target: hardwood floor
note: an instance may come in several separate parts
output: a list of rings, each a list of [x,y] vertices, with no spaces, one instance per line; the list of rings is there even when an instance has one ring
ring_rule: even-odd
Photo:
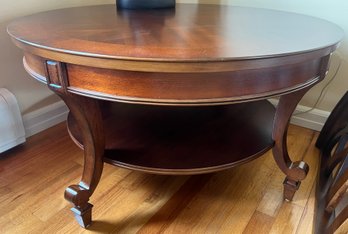
[[[0,233],[165,233],[305,233],[311,233],[314,204],[314,184],[318,163],[318,150],[313,146],[319,133],[296,126],[290,126],[288,139],[290,155],[295,159],[304,159],[310,166],[310,171],[294,198],[293,202],[282,202],[282,184],[284,176],[275,163],[270,152],[254,161],[232,169],[212,174],[193,176],[165,176],[146,174],[122,169],[105,164],[104,171],[98,187],[92,198],[94,224],[87,230],[80,228],[70,212],[71,205],[62,197],[66,187],[79,181],[83,162],[82,153],[69,138],[64,124],[60,124],[28,139],[27,143],[0,155]]]

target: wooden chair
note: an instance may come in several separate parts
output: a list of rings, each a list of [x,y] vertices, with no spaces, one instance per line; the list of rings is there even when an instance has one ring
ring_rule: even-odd
[[[348,133],[348,91],[335,107],[324,126],[315,145],[321,150],[320,165],[318,176],[316,195],[315,228],[315,234],[327,234],[334,233],[348,218]],[[347,229],[342,232],[344,233],[348,233]]]

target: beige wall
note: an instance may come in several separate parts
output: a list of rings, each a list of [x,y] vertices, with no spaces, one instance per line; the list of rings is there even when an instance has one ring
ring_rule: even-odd
[[[14,18],[42,11],[53,9],[84,5],[90,5],[110,3],[114,3],[114,0],[58,0],[28,0],[24,1],[6,0],[1,0],[0,7],[0,87],[5,87],[16,95],[21,111],[24,114],[59,100],[60,99],[50,92],[44,85],[39,83],[30,77],[24,70],[22,62],[22,52],[14,46],[6,32],[6,26]]]
[[[15,94],[18,100],[22,113],[26,113],[54,102],[58,100],[46,87],[30,78],[24,70],[22,64],[22,52],[13,45],[6,32],[6,26],[8,22],[17,17],[51,9],[83,5],[88,5],[110,3],[114,3],[114,0],[77,0],[73,1],[69,0],[28,0],[24,1],[5,0],[1,0],[0,15],[0,87],[6,87]],[[344,0],[323,0],[319,1],[315,0],[239,0],[176,0],[179,2],[202,3],[215,3],[267,8],[296,12],[323,18],[333,22],[341,26],[348,34],[348,1]],[[318,108],[324,110],[331,110],[338,100],[348,88],[348,38],[345,38],[337,53],[333,56],[330,72],[326,80],[311,90],[300,103],[307,106],[312,106],[315,102],[321,91],[330,79],[338,66],[341,62],[341,66],[334,80],[329,85],[325,93],[323,100],[319,103]]]
[[[327,78],[308,92],[301,102],[301,104],[310,107],[314,105],[321,92],[333,76],[339,64],[341,64],[337,74],[333,81],[329,83],[327,88],[323,91],[324,95],[317,107],[319,109],[331,111],[334,106],[342,95],[348,90],[348,15],[348,0],[264,0],[177,0],[177,2],[188,3],[200,3],[225,4],[239,6],[244,6],[253,7],[274,9],[299,13],[313,16],[325,19],[337,24],[345,31],[345,37],[341,44],[340,48],[335,52],[331,61],[331,67]]]

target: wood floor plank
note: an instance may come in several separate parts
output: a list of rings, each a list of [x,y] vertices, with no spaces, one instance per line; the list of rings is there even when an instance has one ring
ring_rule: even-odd
[[[175,221],[177,217],[180,213],[190,202],[195,196],[204,186],[210,178],[211,178],[212,174],[208,174],[206,175],[192,176],[170,199],[161,209],[157,211],[157,212],[139,231],[139,233],[160,233],[165,232],[168,227]]]
[[[315,205],[315,197],[316,187],[314,183],[312,186],[311,192],[306,204],[305,209],[303,213],[299,224],[297,228],[296,234],[304,234],[313,233],[313,221]]]
[[[163,176],[147,174],[114,167],[106,164],[99,184],[90,202],[95,205],[93,209],[93,225],[87,230],[79,227],[70,211],[71,205],[62,198],[66,187],[79,181],[83,167],[83,154],[69,138],[64,124],[60,124],[28,139],[27,143],[1,155],[0,162],[0,233],[110,233],[228,233],[304,233],[312,230],[306,223],[312,221],[314,205],[313,188],[318,162],[318,153],[314,147],[317,134],[310,130],[294,126],[290,126],[288,142],[290,154],[293,160],[304,159],[312,167],[292,203],[283,202],[282,197],[284,174],[278,169],[270,152],[256,160],[232,169],[212,174],[193,176]]]
[[[277,215],[278,211],[281,206],[283,202],[283,193],[280,187],[273,188],[275,187],[271,185],[268,185],[265,193],[256,210],[266,215],[274,217]]]
[[[249,164],[244,165],[240,168],[241,172],[240,182],[245,181],[246,173],[248,178],[248,183],[244,183],[244,185],[239,185],[235,187],[237,194],[233,193],[229,196],[238,197],[238,199],[232,198],[235,200],[233,209],[230,209],[225,220],[222,224],[220,228],[222,233],[231,233],[231,227],[234,233],[242,233],[245,228],[246,228],[264,195],[266,191],[267,186],[270,182],[272,177],[273,168],[266,167],[261,163],[261,159],[258,159]],[[267,157],[271,157],[271,153],[264,156]],[[234,183],[232,182],[232,183],[234,187]]]
[[[168,204],[168,202],[176,191],[180,189],[187,179],[187,177],[179,177],[175,178],[170,175],[164,182],[164,186],[160,186],[164,189],[157,189],[152,192],[132,213],[132,215],[128,217],[127,222],[123,222],[122,225],[117,225],[117,227],[113,229],[113,233],[135,233],[142,229],[148,223],[151,218],[155,217],[154,215],[166,204]]]
[[[300,221],[302,213],[304,212],[304,208],[294,204],[292,204],[288,202],[284,202],[280,208],[275,220],[269,233],[272,234],[280,234],[278,233],[287,234],[295,234]]]
[[[274,218],[270,216],[265,214],[258,211],[255,211],[248,224],[246,228],[244,229],[243,234],[249,234],[253,233],[264,234],[268,234],[273,224],[274,220]]]

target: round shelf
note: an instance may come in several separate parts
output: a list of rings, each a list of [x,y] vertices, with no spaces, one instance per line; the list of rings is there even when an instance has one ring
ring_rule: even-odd
[[[190,107],[175,107],[136,105],[106,102],[102,102],[102,106],[106,140],[104,161],[114,165],[134,170],[160,174],[197,174],[213,172],[229,168],[249,161],[263,154],[274,145],[271,134],[275,108],[266,100],[255,102],[222,106]],[[69,114],[68,121],[69,132],[75,142],[83,149],[79,130],[73,117]]]

